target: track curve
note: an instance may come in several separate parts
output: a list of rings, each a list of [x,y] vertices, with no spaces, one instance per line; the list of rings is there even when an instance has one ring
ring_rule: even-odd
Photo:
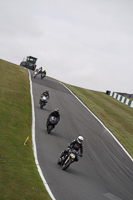
[[[38,160],[45,178],[56,200],[66,200],[70,199],[75,200],[126,200],[133,200],[133,163],[127,155],[108,132],[86,108],[59,82],[47,77],[42,80],[37,75],[36,79],[32,78],[32,82],[35,111],[35,127],[36,137],[35,135]],[[79,135],[81,135],[85,138],[84,145],[84,151],[83,158],[79,159],[79,163],[73,163],[66,171],[62,171],[60,166],[57,163],[61,151],[67,148],[67,144]],[[48,115],[58,106],[61,115],[61,119],[59,123],[51,133],[52,134],[47,134],[45,125]],[[41,93],[46,90],[49,90],[50,95],[50,99],[46,106],[41,110],[39,107],[39,100]]]

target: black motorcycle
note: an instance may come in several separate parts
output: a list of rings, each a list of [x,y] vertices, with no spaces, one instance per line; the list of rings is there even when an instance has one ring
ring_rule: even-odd
[[[39,101],[40,107],[41,109],[45,106],[48,101],[48,98],[46,96],[42,95],[41,95],[41,97]]]
[[[75,160],[76,156],[78,156],[79,155],[80,156],[77,151],[74,149],[69,149],[67,154],[63,155],[60,159],[59,157],[58,164],[62,166],[62,170],[66,170]]]
[[[58,120],[59,119],[53,116],[51,116],[49,120],[48,120],[46,125],[48,134],[52,131],[52,128],[53,130],[56,124],[57,126]]]
[[[46,75],[46,73],[42,72],[41,75],[41,79],[43,79]]]

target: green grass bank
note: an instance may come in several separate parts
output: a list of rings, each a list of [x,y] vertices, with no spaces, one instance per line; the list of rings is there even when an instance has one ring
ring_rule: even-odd
[[[33,152],[32,148],[31,131],[32,116],[31,109],[30,89],[28,71],[22,67],[5,61],[0,59],[0,70],[1,74],[0,83],[0,200],[40,200],[44,199],[49,200],[51,199],[48,194],[38,173],[37,168],[35,164]],[[29,135],[28,145],[24,147],[24,142]]]
[[[103,92],[99,92],[86,89],[74,86],[64,83],[62,84],[66,85],[85,105],[100,119],[100,120],[114,135],[119,141],[131,156],[133,159],[133,108],[130,107],[124,104],[108,95],[107,95]],[[88,133],[89,135],[89,131],[88,129]]]

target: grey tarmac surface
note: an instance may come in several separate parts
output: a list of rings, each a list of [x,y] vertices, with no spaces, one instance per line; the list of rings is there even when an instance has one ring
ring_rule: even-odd
[[[34,79],[31,74],[33,85],[33,91],[35,111],[35,125],[37,153],[38,159],[41,169],[48,184],[56,200],[133,200],[133,163],[131,160],[103,126],[98,121],[63,85],[56,81],[47,77],[41,80],[39,75]],[[67,144],[80,135],[84,136],[84,149],[83,158],[79,158],[79,162],[73,164],[64,172],[57,163],[61,151],[67,148]],[[61,116],[60,122],[49,135],[46,131],[46,121],[49,114],[57,107],[59,108]],[[49,90],[50,98],[46,106],[41,110],[39,106],[39,99],[42,92],[47,90]]]

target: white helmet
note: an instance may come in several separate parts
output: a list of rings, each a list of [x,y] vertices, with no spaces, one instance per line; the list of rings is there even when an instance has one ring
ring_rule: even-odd
[[[59,109],[57,108],[56,107],[55,112],[59,112]]]
[[[82,136],[78,136],[77,140],[80,145],[83,141],[84,139]]]

